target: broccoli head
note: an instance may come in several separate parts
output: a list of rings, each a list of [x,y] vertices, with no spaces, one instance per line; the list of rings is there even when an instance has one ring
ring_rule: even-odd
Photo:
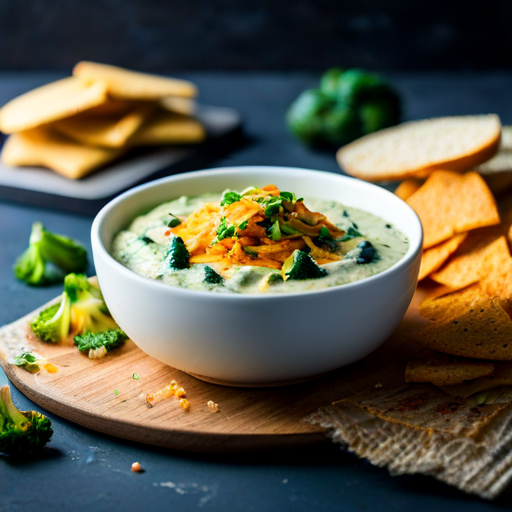
[[[314,279],[324,277],[328,274],[326,270],[318,265],[312,257],[305,252],[296,249],[289,258],[284,263],[281,272],[284,280],[292,279],[299,280]]]
[[[190,268],[190,255],[188,251],[182,238],[175,236],[172,240],[167,256],[169,257],[169,267],[172,269],[178,270]]]
[[[60,302],[49,307],[40,312],[30,323],[32,331],[42,340],[57,343],[65,340],[70,332],[80,333],[104,331],[108,329],[115,329],[119,327],[110,314],[104,300],[99,287],[89,282],[85,275],[72,273],[65,276],[64,289]]]
[[[324,73],[320,81],[320,88],[304,91],[291,106],[287,114],[287,122],[291,133],[307,144],[314,146],[328,146],[345,144],[361,136],[398,123],[401,115],[400,99],[396,91],[383,78],[378,75],[357,69],[343,70],[339,68],[332,68]]]
[[[10,392],[10,388],[7,385],[0,388],[0,453],[12,455],[28,455],[46,445],[50,439],[53,433],[50,420],[40,413],[33,411],[29,411],[23,412],[18,410],[13,403]]]
[[[94,333],[90,332],[79,334],[74,337],[74,342],[80,352],[88,352],[90,358],[99,358],[103,357],[112,350],[118,348],[124,344],[128,337],[124,331],[119,328],[115,329],[108,329],[104,331]]]
[[[204,269],[205,276],[203,280],[204,283],[209,284],[223,284],[224,280],[224,278],[220,275],[212,268],[209,266],[205,266]]]
[[[76,241],[64,236],[53,233],[45,229],[42,223],[36,221],[32,226],[28,248],[18,257],[14,265],[14,273],[17,278],[33,286],[40,286],[62,281],[66,273],[73,272],[82,272],[86,270],[88,263],[86,249]]]

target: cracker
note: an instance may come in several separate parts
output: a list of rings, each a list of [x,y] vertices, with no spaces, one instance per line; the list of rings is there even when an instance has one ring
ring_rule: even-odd
[[[489,375],[495,370],[494,364],[488,361],[483,361],[473,360],[440,354],[436,354],[428,358],[410,361],[407,365],[405,373],[405,381],[418,383],[429,382],[435,385],[439,386],[461,384],[466,381]]]
[[[447,322],[438,322],[416,332],[415,340],[426,347],[443,353],[470,358],[508,361],[512,361],[512,320],[503,307],[504,301],[499,299],[486,297],[477,301],[466,313],[454,320]]]
[[[455,234],[482,227],[498,224],[500,219],[496,203],[492,194],[480,175],[474,172],[470,172],[462,175],[451,171],[434,171],[424,185],[407,199],[407,203],[414,209],[420,218],[424,231],[424,248],[432,247],[450,238]]]
[[[163,111],[159,111],[140,127],[128,141],[128,144],[135,146],[154,145],[173,144],[188,144],[201,142],[205,139],[206,135],[205,131],[200,122],[193,118]]]
[[[418,280],[421,280],[439,269],[448,258],[454,253],[467,237],[467,233],[461,233],[444,242],[424,251],[422,257]]]
[[[448,261],[444,267],[430,276],[434,281],[454,289],[460,289],[495,273],[512,261],[506,237],[502,236],[496,236],[494,229],[484,229],[471,232],[466,239]]]
[[[197,96],[197,87],[189,81],[165,77],[146,73],[138,72],[114,66],[92,62],[82,61],[73,68],[73,75],[83,80],[87,83],[96,82],[104,83],[110,96],[117,99],[136,100],[159,100],[168,96],[191,98]]]
[[[9,134],[27,130],[73,115],[104,103],[107,99],[107,90],[105,84],[99,82],[93,83],[87,83],[75,77],[70,77],[41,86],[13,99],[0,109],[0,131]]]
[[[108,147],[115,148],[121,148],[127,141],[140,127],[150,116],[154,109],[154,106],[150,104],[144,104],[121,114],[109,115],[104,114],[102,115],[89,111],[84,112],[66,119],[58,121],[52,124],[52,128],[58,132],[80,143],[87,145]]]
[[[184,115],[191,115],[195,114],[197,107],[196,102],[190,98],[186,98],[171,96],[164,98],[159,101],[159,106],[165,110],[176,113]]]
[[[423,182],[422,180],[413,178],[409,178],[401,182],[400,185],[396,188],[394,193],[403,200],[406,200],[422,186]]]
[[[122,151],[118,149],[85,146],[70,140],[48,128],[35,128],[37,129],[11,135],[5,143],[1,155],[1,159],[4,164],[12,166],[45,166],[68,178],[77,179],[87,175],[121,155]]]

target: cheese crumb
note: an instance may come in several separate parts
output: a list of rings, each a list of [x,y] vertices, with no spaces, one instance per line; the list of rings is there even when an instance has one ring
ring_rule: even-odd
[[[133,462],[131,466],[131,471],[134,472],[143,472],[143,470],[139,462]]]
[[[182,408],[187,411],[190,407],[190,403],[189,402],[186,398],[183,398],[179,400],[179,403]]]
[[[218,404],[211,400],[207,402],[207,404],[208,408],[212,409],[213,412],[217,412],[219,411],[219,407]]]

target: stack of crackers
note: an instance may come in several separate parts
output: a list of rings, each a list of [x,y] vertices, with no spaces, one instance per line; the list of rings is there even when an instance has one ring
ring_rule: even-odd
[[[71,179],[82,178],[124,154],[131,148],[150,145],[173,144],[187,144],[201,142],[205,137],[205,129],[194,116],[197,88],[192,82],[131,71],[113,66],[90,62],[80,62],[73,68],[73,76],[42,86],[12,100],[0,109],[0,131],[10,135],[4,145],[1,155],[2,162],[10,166],[45,166]]]
[[[366,137],[341,149],[337,158],[348,173],[370,181],[404,179],[395,192],[418,213],[424,230],[424,242],[417,297],[423,297],[418,313],[424,318],[424,325],[410,333],[410,338],[424,347],[424,357],[408,363],[405,376],[407,382],[430,382],[453,395],[465,397],[477,396],[480,403],[491,403],[505,393],[509,400],[512,396],[512,256],[512,194],[498,196],[491,191],[503,192],[511,182],[512,160],[511,129],[502,130],[498,116],[486,115],[435,119],[409,123]],[[493,184],[487,179],[489,175],[500,178]]]

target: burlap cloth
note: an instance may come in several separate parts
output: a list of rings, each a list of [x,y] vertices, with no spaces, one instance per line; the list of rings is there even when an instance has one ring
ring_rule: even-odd
[[[392,475],[419,473],[432,476],[464,491],[488,499],[498,496],[512,480],[512,409],[509,402],[495,403],[491,405],[475,406],[464,399],[451,396],[431,385],[404,384],[404,370],[408,360],[425,354],[425,350],[411,341],[411,332],[426,322],[417,312],[417,307],[429,290],[419,289],[400,327],[380,350],[350,368],[340,387],[332,393],[336,398],[332,405],[322,408],[307,418],[308,422],[322,426],[333,441],[344,446],[350,451],[378,466],[387,467]]]

